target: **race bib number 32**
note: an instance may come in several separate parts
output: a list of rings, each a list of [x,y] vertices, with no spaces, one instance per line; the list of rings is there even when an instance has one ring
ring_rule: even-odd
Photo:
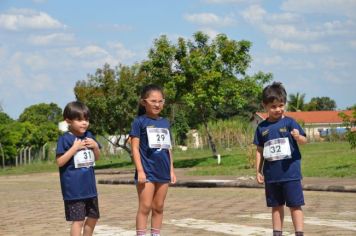
[[[291,150],[288,138],[277,138],[279,139],[274,139],[267,142],[266,142],[264,146],[263,153],[264,158],[268,161],[273,161],[292,158],[291,157]]]
[[[171,142],[169,129],[165,128],[151,128],[147,127],[147,132],[149,147],[151,148],[170,149],[171,147]]]
[[[77,152],[74,156],[74,160],[75,168],[79,168],[86,167],[95,166],[95,156],[92,150],[90,149],[85,149]]]

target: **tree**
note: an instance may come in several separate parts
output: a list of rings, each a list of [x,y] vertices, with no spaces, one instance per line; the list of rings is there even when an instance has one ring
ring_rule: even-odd
[[[346,138],[348,141],[351,147],[351,149],[355,149],[356,147],[356,107],[354,107],[351,115],[348,115],[343,112],[339,113],[339,115],[343,120],[347,128]]]
[[[171,116],[174,121],[174,109],[178,106],[184,106],[195,122],[203,124],[207,132],[209,145],[211,148],[214,156],[218,155],[214,141],[209,132],[208,125],[208,121],[222,117],[226,118],[244,111],[248,108],[252,97],[258,97],[262,90],[263,84],[271,79],[271,74],[265,74],[261,72],[253,76],[247,76],[245,73],[251,61],[251,57],[249,51],[251,43],[244,40],[238,41],[228,39],[226,35],[220,34],[210,42],[208,36],[202,32],[198,32],[193,35],[194,40],[186,42],[183,38],[178,38],[178,45],[172,45],[168,40],[166,36],[162,36],[154,42],[154,46],[150,51],[148,60],[143,63],[142,69],[147,75],[150,81],[164,86],[167,94],[168,100],[172,106]]]
[[[122,146],[120,139],[123,135],[127,135],[130,129],[132,120],[133,120],[137,113],[138,103],[138,99],[144,77],[139,71],[137,64],[131,67],[123,66],[119,66],[113,69],[106,63],[103,68],[99,68],[94,75],[88,75],[88,81],[77,81],[74,91],[76,98],[86,104],[90,110],[91,113],[90,118],[90,128],[93,132],[101,135],[108,140],[108,135],[117,135],[118,139],[114,145],[119,146],[131,154],[130,149],[127,144],[128,139],[127,138]]]
[[[14,121],[11,117],[10,117],[4,112],[0,111],[0,124],[8,124]]]
[[[57,104],[53,103],[48,104],[44,103],[40,103],[26,108],[20,116],[19,119],[20,122],[25,122],[27,121],[31,123],[37,125],[41,125],[39,124],[50,122],[57,125],[59,122],[63,120],[62,115],[62,110]]]
[[[289,111],[303,111],[304,107],[304,102],[305,94],[301,94],[298,92],[295,94],[289,94],[288,104],[287,109]]]
[[[307,104],[306,105],[306,110],[311,111],[320,111],[335,110],[336,108],[336,102],[332,99],[328,97],[313,97],[309,103]]]

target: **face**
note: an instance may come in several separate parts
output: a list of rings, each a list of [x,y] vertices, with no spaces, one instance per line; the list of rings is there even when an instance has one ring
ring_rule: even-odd
[[[66,119],[66,121],[68,124],[69,125],[69,129],[74,135],[79,136],[83,135],[85,133],[89,126],[89,120],[83,119],[76,119],[72,120]]]
[[[276,100],[272,103],[264,104],[264,107],[266,111],[268,114],[268,120],[274,122],[272,121],[276,121],[283,117],[283,116],[285,109],[285,104],[282,102]]]
[[[146,115],[151,116],[149,117],[157,118],[162,110],[163,109],[164,101],[163,94],[159,91],[155,91],[155,90],[150,92],[148,97],[144,99],[141,100],[141,104],[145,107],[146,113]]]

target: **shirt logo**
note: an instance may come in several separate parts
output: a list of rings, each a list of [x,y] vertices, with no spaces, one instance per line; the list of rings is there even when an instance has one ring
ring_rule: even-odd
[[[262,136],[264,136],[268,135],[269,131],[268,129],[262,132]]]
[[[285,127],[282,128],[281,129],[280,127],[279,132],[283,133],[287,132],[287,128]]]

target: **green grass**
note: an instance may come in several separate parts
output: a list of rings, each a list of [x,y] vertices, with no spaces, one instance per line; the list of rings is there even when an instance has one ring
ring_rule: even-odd
[[[341,177],[356,178],[356,150],[351,150],[348,142],[325,142],[321,143],[311,143],[301,146],[302,158],[302,168],[303,176],[308,177]],[[217,148],[221,156],[221,164],[217,165],[217,160],[212,155],[210,150],[206,149],[189,149],[186,151],[174,150],[174,162],[175,168],[189,168],[188,174],[193,175],[231,175],[236,176],[255,175],[255,168],[249,168],[248,161],[245,155],[244,151],[236,148],[232,149]],[[44,162],[36,161],[29,165],[25,165],[18,167],[7,167],[4,169],[0,169],[0,175],[15,174],[21,174],[43,172],[52,172],[59,171],[54,161]],[[120,156],[102,157],[96,164],[96,169],[107,169],[112,168],[126,170],[135,168],[127,153]]]

